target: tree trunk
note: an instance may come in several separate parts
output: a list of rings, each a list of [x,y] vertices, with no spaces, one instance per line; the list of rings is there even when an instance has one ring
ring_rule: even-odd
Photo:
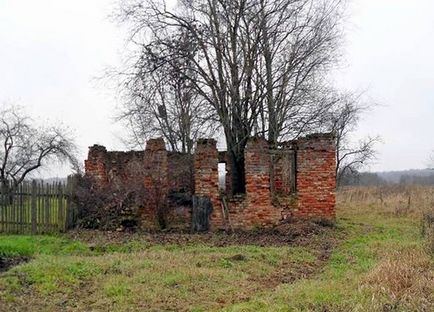
[[[244,158],[244,154],[241,158],[241,156],[236,156],[234,152],[230,152],[230,160],[229,158],[230,164],[232,181],[232,190],[233,194],[241,194],[245,193],[246,189],[245,184],[245,177]]]
[[[13,189],[8,182],[9,181],[4,181],[1,183],[1,187],[0,194],[1,194],[0,199],[0,204],[7,205],[11,205],[13,202]]]

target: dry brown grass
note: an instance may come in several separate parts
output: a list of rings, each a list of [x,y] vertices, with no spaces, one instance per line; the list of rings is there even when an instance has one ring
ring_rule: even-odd
[[[423,217],[422,230],[422,234],[425,236],[427,249],[430,252],[434,255],[434,211],[429,211],[424,213]]]
[[[434,299],[434,274],[432,261],[428,254],[422,249],[407,249],[397,251],[379,263],[367,276],[364,282],[364,287],[370,288],[375,295],[385,297],[394,305],[403,305],[416,310],[414,311],[422,311],[432,303]]]
[[[434,211],[434,186],[410,185],[386,185],[375,187],[353,187],[343,188],[337,192],[337,201],[342,205],[352,205],[378,209],[385,215],[406,216],[412,216],[410,215],[420,216],[424,213],[430,211]]]

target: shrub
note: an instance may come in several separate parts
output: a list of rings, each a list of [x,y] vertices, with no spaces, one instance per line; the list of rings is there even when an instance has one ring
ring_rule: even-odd
[[[77,227],[107,230],[125,229],[126,228],[133,229],[139,225],[139,210],[143,207],[145,192],[141,183],[132,188],[126,185],[100,185],[91,178],[85,176],[79,178],[76,188],[74,199],[78,207],[78,216]]]

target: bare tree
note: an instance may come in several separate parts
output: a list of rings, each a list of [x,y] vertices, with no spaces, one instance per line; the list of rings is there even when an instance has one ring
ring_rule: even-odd
[[[327,127],[334,132],[336,139],[336,147],[337,151],[336,160],[336,170],[337,184],[339,185],[344,175],[350,173],[357,173],[360,169],[371,161],[375,159],[376,155],[375,145],[381,141],[379,136],[363,138],[354,144],[351,140],[352,135],[357,128],[361,115],[366,111],[372,107],[361,104],[361,95],[349,94],[336,95],[335,101],[337,104],[334,109],[328,112],[329,123]]]
[[[77,166],[78,163],[75,157],[77,147],[65,128],[53,126],[49,127],[36,127],[32,119],[25,114],[21,108],[14,106],[0,107],[0,140],[2,147],[0,150],[0,178],[1,190],[3,194],[11,194],[26,178],[39,169],[55,161],[63,162],[67,161],[71,162],[73,166]]]
[[[339,58],[338,49],[342,32],[342,13],[344,6],[344,0],[317,1],[313,0],[181,0],[176,10],[168,10],[164,1],[123,1],[119,15],[121,20],[131,27],[131,41],[137,48],[140,57],[152,55],[158,58],[158,68],[171,67],[179,76],[188,81],[194,93],[204,101],[207,110],[217,117],[226,139],[232,175],[232,188],[236,193],[245,191],[244,150],[248,138],[253,135],[265,136],[273,145],[281,138],[293,138],[319,125],[324,113],[335,103],[326,101],[328,97],[327,72]],[[195,49],[195,53],[174,53],[173,36],[180,31],[188,36],[189,42]],[[187,59],[188,62],[173,62],[174,59]],[[153,71],[145,71],[144,76]]]
[[[186,153],[191,153],[195,142],[199,137],[212,136],[216,130],[216,127],[211,114],[205,108],[203,101],[192,88],[190,82],[180,72],[179,68],[186,66],[190,59],[183,54],[194,54],[196,50],[185,33],[179,31],[170,38],[170,52],[166,51],[160,55],[159,51],[151,50],[147,46],[143,46],[139,57],[130,59],[121,71],[115,74],[121,78],[120,89],[123,95],[124,104],[117,119],[126,123],[127,127],[131,133],[129,145],[134,146],[143,146],[148,139],[158,136],[164,137],[171,150]],[[169,53],[173,56],[164,63],[161,62],[161,57],[165,55]]]

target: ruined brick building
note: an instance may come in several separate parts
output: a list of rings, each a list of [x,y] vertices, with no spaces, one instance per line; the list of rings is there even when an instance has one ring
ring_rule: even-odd
[[[211,229],[231,228],[238,229],[272,226],[289,218],[320,218],[335,219],[336,159],[336,149],[334,137],[330,134],[313,134],[297,140],[283,143],[277,148],[271,148],[264,138],[249,138],[245,151],[245,194],[231,194],[229,166],[226,166],[224,184],[219,183],[219,167],[227,161],[226,152],[219,152],[216,147],[216,141],[212,139],[201,139],[197,143],[194,155],[188,155],[167,151],[163,139],[148,140],[145,151],[133,152],[108,152],[103,146],[95,145],[89,148],[88,158],[85,162],[86,175],[93,178],[97,185],[109,185],[113,183],[127,183],[133,175],[137,184],[142,182],[146,191],[158,190],[158,196],[150,197],[142,203],[138,213],[140,224],[144,229],[155,225],[155,205],[162,205],[167,208],[167,213],[172,216],[171,220],[175,220],[189,226],[193,207],[191,200],[175,200],[183,194],[186,199],[192,196],[209,198],[212,205],[212,211],[209,217],[209,224]]]

